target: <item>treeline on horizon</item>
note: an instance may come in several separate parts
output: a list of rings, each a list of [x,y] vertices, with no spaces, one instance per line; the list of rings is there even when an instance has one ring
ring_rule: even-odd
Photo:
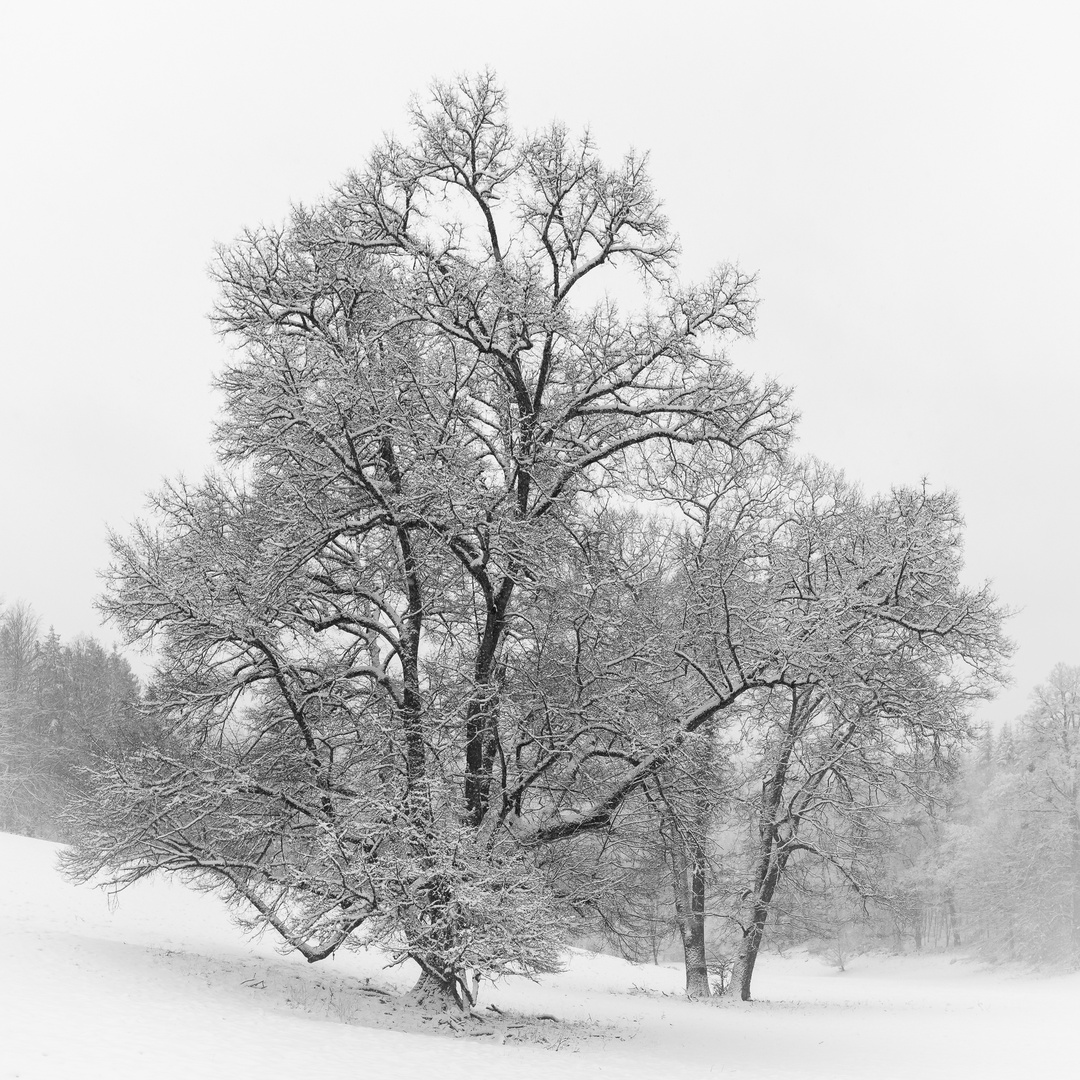
[[[85,787],[85,768],[106,758],[121,756],[147,743],[150,735],[149,721],[140,709],[143,690],[126,659],[91,636],[81,635],[65,643],[50,626],[47,630],[31,605],[22,602],[0,606],[0,830],[52,841],[66,841],[70,837],[62,815],[76,794]]]

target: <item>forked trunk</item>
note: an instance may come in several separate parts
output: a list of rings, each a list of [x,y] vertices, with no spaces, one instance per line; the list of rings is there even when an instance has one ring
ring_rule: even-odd
[[[797,742],[820,702],[813,690],[792,688],[790,715],[774,761],[770,765],[763,783],[756,859],[751,888],[748,895],[749,909],[729,986],[730,993],[737,989],[742,1001],[750,1000],[752,979],[773,897],[792,851],[791,845],[781,837],[781,824],[787,812],[784,808],[788,772]]]
[[[733,970],[730,986],[732,993],[737,989],[742,1001],[750,1000],[753,972],[760,949],[772,901],[785,866],[790,855],[788,850],[774,850],[770,840],[755,873],[755,881],[748,920],[743,929],[743,936]]]

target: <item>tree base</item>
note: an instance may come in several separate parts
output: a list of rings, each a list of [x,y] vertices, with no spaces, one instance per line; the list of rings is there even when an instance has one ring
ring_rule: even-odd
[[[691,1000],[702,1000],[710,998],[712,994],[707,970],[688,970],[686,974],[686,997]]]
[[[466,1014],[471,1011],[471,1003],[461,990],[456,979],[452,978],[442,979],[428,970],[423,970],[417,982],[407,994],[406,998],[410,1003],[429,1010]]]

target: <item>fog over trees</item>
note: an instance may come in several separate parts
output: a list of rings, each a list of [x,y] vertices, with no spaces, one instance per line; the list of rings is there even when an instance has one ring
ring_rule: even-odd
[[[946,830],[938,880],[950,888],[961,913],[969,946],[994,959],[1080,963],[1080,668],[1058,664],[1033,692],[1031,706],[1017,722],[996,733],[984,731],[968,763]]]
[[[680,279],[679,248],[641,154],[605,164],[587,133],[513,131],[493,75],[437,84],[413,105],[408,137],[389,137],[318,205],[295,207],[282,225],[249,230],[218,252],[216,325],[237,350],[218,380],[225,404],[216,439],[220,467],[197,483],[170,481],[156,494],[151,517],[115,534],[102,608],[130,642],[154,647],[155,674],[141,690],[124,661],[90,641],[64,647],[21,606],[5,608],[0,639],[4,827],[71,839],[68,872],[121,886],[162,870],[220,894],[314,962],[350,945],[378,945],[419,968],[418,998],[470,1009],[483,978],[556,969],[568,939],[601,941],[639,959],[660,957],[677,932],[693,998],[724,988],[747,999],[762,942],[830,934],[853,917],[894,944],[930,945],[945,912],[970,943],[1026,958],[1080,957],[1080,818],[1077,814],[1077,670],[1058,666],[1017,728],[973,744],[972,716],[1006,679],[1005,610],[989,588],[963,580],[961,511],[955,494],[920,485],[868,496],[834,467],[794,455],[789,390],[738,370],[727,350],[755,327],[754,279],[725,263],[700,283]]]
[[[80,638],[65,644],[52,629],[42,633],[39,618],[28,604],[18,603],[0,607],[0,829],[56,841],[69,838],[61,815],[86,782],[84,769],[102,758],[123,754],[152,737],[148,721],[139,710],[140,689],[127,661],[92,638]]]

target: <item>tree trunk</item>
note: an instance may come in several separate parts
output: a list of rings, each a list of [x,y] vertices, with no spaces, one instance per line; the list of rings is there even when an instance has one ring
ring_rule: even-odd
[[[691,879],[691,904],[688,936],[683,936],[688,998],[709,997],[711,993],[706,953],[705,924],[705,867],[704,854],[699,848],[695,847]]]
[[[466,821],[477,829],[486,815],[490,796],[492,767],[497,753],[498,682],[497,673],[498,656],[506,626],[506,614],[514,590],[514,580],[508,576],[503,578],[498,590],[489,596],[483,633],[479,642],[473,676],[473,689],[466,707],[465,722],[465,762],[464,793]]]
[[[945,901],[946,935],[946,944],[958,948],[961,944],[961,939],[958,916],[956,911],[952,889],[947,890]]]
[[[708,998],[711,994],[706,953],[705,930],[705,876],[703,860],[694,858],[690,872],[689,895],[684,898],[689,901],[678,921],[683,946],[687,997],[691,999]]]
[[[1071,857],[1070,861],[1071,877],[1071,918],[1072,922],[1070,935],[1071,959],[1074,966],[1080,966],[1080,812],[1076,808],[1077,792],[1074,784],[1073,795],[1073,810],[1070,817],[1071,835]]]
[[[742,1001],[751,1000],[751,988],[753,973],[763,937],[769,909],[767,903],[754,903],[750,924],[744,929],[743,936],[731,976],[730,990],[737,990]]]
[[[670,812],[664,812],[662,825],[672,865],[676,921],[683,947],[687,997],[691,999],[708,998],[711,994],[705,944],[705,856],[701,844],[680,832]]]
[[[780,822],[783,816],[784,797],[790,763],[798,740],[820,702],[812,690],[792,688],[790,715],[777,751],[777,755],[762,783],[762,797],[758,833],[757,853],[752,886],[748,891],[749,911],[728,989],[732,993],[737,986],[742,1001],[750,1000],[752,976],[763,937],[772,899],[792,851],[780,835]]]
[[[729,990],[733,991],[737,987],[742,1001],[750,1000],[752,976],[763,938],[771,904],[791,851],[782,847],[778,850],[774,845],[775,838],[769,830],[763,842],[761,855],[755,874],[749,909],[749,917],[743,928],[743,936],[733,969]]]

